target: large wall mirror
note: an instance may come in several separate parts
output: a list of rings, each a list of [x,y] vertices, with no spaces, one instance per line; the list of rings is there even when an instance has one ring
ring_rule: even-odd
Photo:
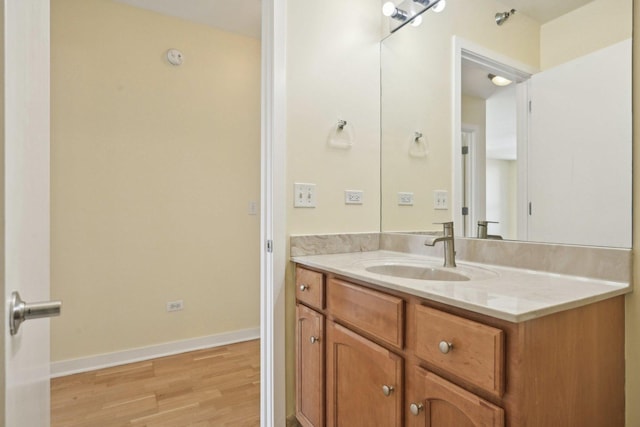
[[[382,181],[381,230],[387,232],[419,232],[439,230],[438,222],[455,221],[456,236],[478,237],[478,221],[492,221],[488,226],[488,237],[516,240],[615,247],[631,247],[632,148],[631,79],[632,0],[576,0],[559,2],[551,0],[449,0],[443,12],[425,11],[418,26],[404,25],[381,42],[381,125]],[[508,84],[498,85],[493,76],[507,78]],[[414,0],[404,0],[397,8],[410,7]]]

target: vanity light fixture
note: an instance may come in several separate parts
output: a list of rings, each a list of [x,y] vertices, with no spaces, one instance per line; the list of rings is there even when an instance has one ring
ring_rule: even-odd
[[[392,1],[389,1],[384,4],[382,8],[383,15],[397,20],[403,22],[409,20],[409,14],[405,11],[401,9],[398,9]]]
[[[488,77],[494,85],[499,86],[506,86],[512,83],[512,81],[504,77],[495,75],[493,74],[488,74]]]
[[[501,26],[511,15],[515,14],[516,10],[514,9],[509,10],[511,11],[507,11],[500,13],[496,13],[495,16],[495,21],[498,26]]]

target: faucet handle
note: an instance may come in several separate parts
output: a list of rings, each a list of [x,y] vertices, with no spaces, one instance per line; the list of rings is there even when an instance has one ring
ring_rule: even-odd
[[[436,222],[432,224],[441,224],[443,227],[443,233],[445,237],[453,237],[454,232],[453,231],[454,227],[454,223],[453,221],[450,221],[446,222]]]
[[[452,221],[449,221],[445,222],[434,222],[433,224],[443,225],[443,229],[452,228],[453,228],[454,224],[454,222]]]
[[[489,238],[488,237],[488,224],[497,224],[500,222],[494,221],[482,220],[478,220],[477,225],[477,237],[483,239]]]

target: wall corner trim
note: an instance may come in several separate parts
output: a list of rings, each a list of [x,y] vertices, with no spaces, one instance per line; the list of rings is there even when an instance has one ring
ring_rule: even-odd
[[[147,360],[197,350],[221,346],[260,338],[260,328],[252,328],[199,337],[185,340],[169,342],[150,346],[136,348],[110,353],[101,354],[80,358],[51,362],[51,377],[53,378],[110,367]]]

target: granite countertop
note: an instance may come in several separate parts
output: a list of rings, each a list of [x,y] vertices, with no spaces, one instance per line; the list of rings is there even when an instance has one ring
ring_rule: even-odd
[[[442,258],[382,250],[372,251],[322,255],[296,256],[291,259],[298,264],[322,270],[345,277],[364,281],[381,287],[398,291],[513,322],[520,322],[584,305],[631,292],[630,283],[609,281],[576,276],[565,275],[462,261],[456,261],[458,266],[452,269],[442,267]],[[400,264],[404,265],[434,267],[462,274],[468,277],[468,281],[446,281],[411,279],[380,274],[367,271],[366,267]]]

